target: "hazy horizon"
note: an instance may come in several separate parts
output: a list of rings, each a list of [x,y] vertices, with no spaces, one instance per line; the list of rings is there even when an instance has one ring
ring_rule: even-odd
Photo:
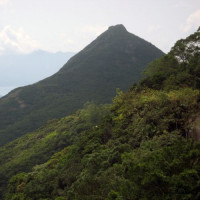
[[[70,0],[48,0],[37,1],[31,0],[27,1],[23,0],[0,0],[0,59],[4,56],[25,56],[37,51],[43,51],[51,53],[74,52],[78,52],[90,43],[110,26],[118,24],[123,24],[128,31],[142,38],[151,43],[166,53],[167,53],[177,40],[184,38],[196,31],[200,23],[200,0],[170,0],[166,1],[152,0],[147,1],[125,0],[96,1],[88,0],[83,1],[79,0],[70,1]],[[0,63],[0,67],[1,77],[6,77],[8,83],[12,78],[13,70],[20,78],[17,82],[24,76],[20,76],[21,71],[17,71],[18,67],[11,59],[7,59],[12,63],[8,69],[6,64]],[[26,82],[22,84],[14,84],[11,82],[8,84],[3,84],[0,80],[0,95],[5,95],[12,88],[21,86],[32,83],[35,81]],[[45,78],[51,74],[47,72],[46,76],[39,76],[39,78]],[[63,66],[58,62],[57,70]],[[53,72],[50,65],[47,71]],[[67,62],[67,58],[64,63],[63,64]]]
[[[53,53],[48,52],[39,50],[40,51],[35,51],[29,54],[17,54],[0,56],[0,67],[1,71],[0,76],[0,96],[4,96],[5,95],[12,90],[18,87],[20,87],[32,84],[37,82],[52,75],[58,71],[69,59],[69,58],[75,54],[76,53],[69,52],[65,53],[61,52]]]

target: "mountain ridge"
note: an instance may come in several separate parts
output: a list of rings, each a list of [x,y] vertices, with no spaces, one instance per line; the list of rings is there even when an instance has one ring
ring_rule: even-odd
[[[0,148],[0,182],[1,188],[0,195],[5,195],[5,200],[16,199],[50,199],[58,200],[75,199],[83,200],[94,199],[98,200],[129,199],[161,199],[165,200],[174,199],[191,199],[198,200],[200,196],[199,190],[200,170],[200,145],[192,135],[200,122],[195,120],[199,115],[200,101],[199,81],[200,77],[200,48],[193,47],[185,53],[184,49],[188,50],[188,44],[199,43],[200,33],[197,32],[184,40],[179,40],[168,54],[152,62],[146,70],[146,77],[137,84],[133,85],[126,94],[120,91],[114,99],[112,104],[99,107],[93,104],[87,104],[84,109],[78,111],[72,115],[58,120],[49,121],[45,126],[33,133],[27,134]],[[184,53],[186,60],[178,59]],[[7,185],[8,178],[17,173],[10,180]]]
[[[88,101],[92,102],[93,101],[98,104],[105,103],[109,103],[116,93],[116,88],[126,91],[134,82],[138,82],[142,76],[141,73],[149,62],[164,55],[163,52],[148,42],[126,31],[121,25],[118,25],[110,28],[99,36],[99,37],[68,61],[58,72],[50,77],[40,81],[38,83],[16,89],[1,99],[0,104],[0,124],[1,128],[0,133],[1,141],[0,145],[12,140],[27,132],[32,131],[42,125],[47,120],[54,118],[59,118],[75,111],[83,106]]]

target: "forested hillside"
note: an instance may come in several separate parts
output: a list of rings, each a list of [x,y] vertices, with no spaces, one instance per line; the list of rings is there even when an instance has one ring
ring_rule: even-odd
[[[102,118],[108,114],[109,110],[107,105],[97,106],[96,105],[87,103],[82,110],[80,110],[73,114],[59,120],[53,120],[49,121],[42,127],[35,132],[27,134],[12,142],[0,148],[0,199],[5,190],[8,181],[10,177],[19,172],[23,172],[30,171],[34,165],[43,163],[47,161],[53,154],[61,150],[67,146],[72,145],[74,141],[78,139],[80,133],[89,129],[99,124]]]
[[[0,146],[11,141],[28,132],[35,130],[44,124],[48,120],[63,117],[83,107],[86,102],[92,101],[97,104],[106,103],[110,103],[112,99],[116,94],[116,87],[124,91],[128,89],[132,84],[138,82],[142,77],[141,73],[145,68],[147,64],[153,60],[162,56],[163,52],[148,42],[128,32],[123,25],[117,25],[110,28],[80,52],[68,61],[59,72],[50,77],[35,84],[28,86],[19,88],[13,91],[6,96],[0,99]]]
[[[121,200],[164,199],[196,200],[200,199],[200,144],[193,136],[196,131],[196,126],[200,125],[195,121],[199,117],[200,101],[199,81],[200,77],[200,29],[184,40],[179,40],[168,54],[159,59],[152,62],[146,71],[146,77],[138,84],[134,84],[128,92],[124,93],[119,91],[109,108],[94,117],[90,114],[83,115],[83,122],[89,115],[91,120],[95,119],[99,123],[91,123],[85,128],[77,130],[76,121],[71,115],[71,121],[66,121],[63,130],[68,135],[67,127],[71,126],[70,130],[75,130],[72,140],[66,139],[72,143],[62,145],[62,150],[56,153],[46,162],[34,166],[30,172],[26,173],[21,171],[10,179],[5,200],[12,200],[16,199],[23,200],[96,200]],[[59,137],[59,126],[63,127],[62,120],[58,123],[52,124],[51,128],[46,137]],[[4,147],[9,149],[9,145],[14,144],[16,149],[18,144],[24,139],[20,138]],[[99,108],[93,105],[88,107],[98,110],[90,113],[99,113]],[[105,112],[106,116],[100,121]],[[43,147],[49,150],[49,146]],[[26,137],[33,137],[34,134]],[[80,123],[82,127],[86,125]],[[43,135],[42,131],[38,135]],[[29,159],[25,160],[28,164]]]

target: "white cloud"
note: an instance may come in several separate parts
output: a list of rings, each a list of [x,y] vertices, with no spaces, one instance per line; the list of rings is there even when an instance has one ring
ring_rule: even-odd
[[[86,26],[82,28],[82,32],[87,33],[91,33],[96,35],[94,36],[97,36],[101,34],[102,33],[107,30],[108,27],[106,26],[102,26],[96,25],[98,26]]]
[[[0,6],[5,5],[7,5],[9,2],[9,0],[0,0]]]
[[[200,27],[200,10],[198,10],[196,11],[190,15],[189,16],[186,21],[186,24],[183,30],[185,32],[189,32],[187,31],[193,30],[198,28],[199,25]]]
[[[68,34],[63,33],[61,34],[60,35],[60,36],[62,40],[62,42],[63,40],[65,44],[70,44],[70,45],[75,43],[74,40],[70,39],[68,35]]]
[[[0,32],[0,54],[4,54],[21,53],[29,53],[37,49],[39,49],[40,45],[37,41],[31,38],[23,29],[24,28],[14,29],[10,26],[5,26]]]
[[[161,28],[160,27],[159,25],[149,25],[147,29],[147,32],[150,33],[157,31]]]
[[[184,8],[188,7],[188,3],[181,1],[174,3],[173,6],[175,8],[179,8],[177,9]]]

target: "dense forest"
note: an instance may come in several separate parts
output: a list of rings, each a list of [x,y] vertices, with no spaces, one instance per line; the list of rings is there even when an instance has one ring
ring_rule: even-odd
[[[0,171],[2,191],[5,200],[136,200],[159,199],[169,200],[173,199],[188,200],[200,200],[200,145],[198,141],[200,98],[200,28],[198,31],[186,38],[178,41],[167,55],[150,63],[145,72],[145,78],[130,88],[128,92],[117,91],[117,95],[113,100],[112,104],[96,106],[92,103],[87,103],[84,108],[71,115],[58,120],[49,121],[40,129],[24,136],[0,148],[0,160],[2,161]],[[6,188],[8,179],[10,180]]]
[[[116,94],[116,87],[124,91],[128,89],[134,83],[138,82],[142,77],[141,72],[145,69],[147,64],[157,58],[160,58],[164,53],[150,43],[127,31],[123,25],[117,25],[110,28],[99,36],[90,44],[77,54],[70,59],[57,73],[52,76],[32,85],[27,86],[15,89],[6,96],[0,99],[0,146],[1,146],[29,132],[31,132],[42,126],[48,120],[64,117],[82,108],[86,102],[95,102],[96,104],[111,103],[112,99]]]

